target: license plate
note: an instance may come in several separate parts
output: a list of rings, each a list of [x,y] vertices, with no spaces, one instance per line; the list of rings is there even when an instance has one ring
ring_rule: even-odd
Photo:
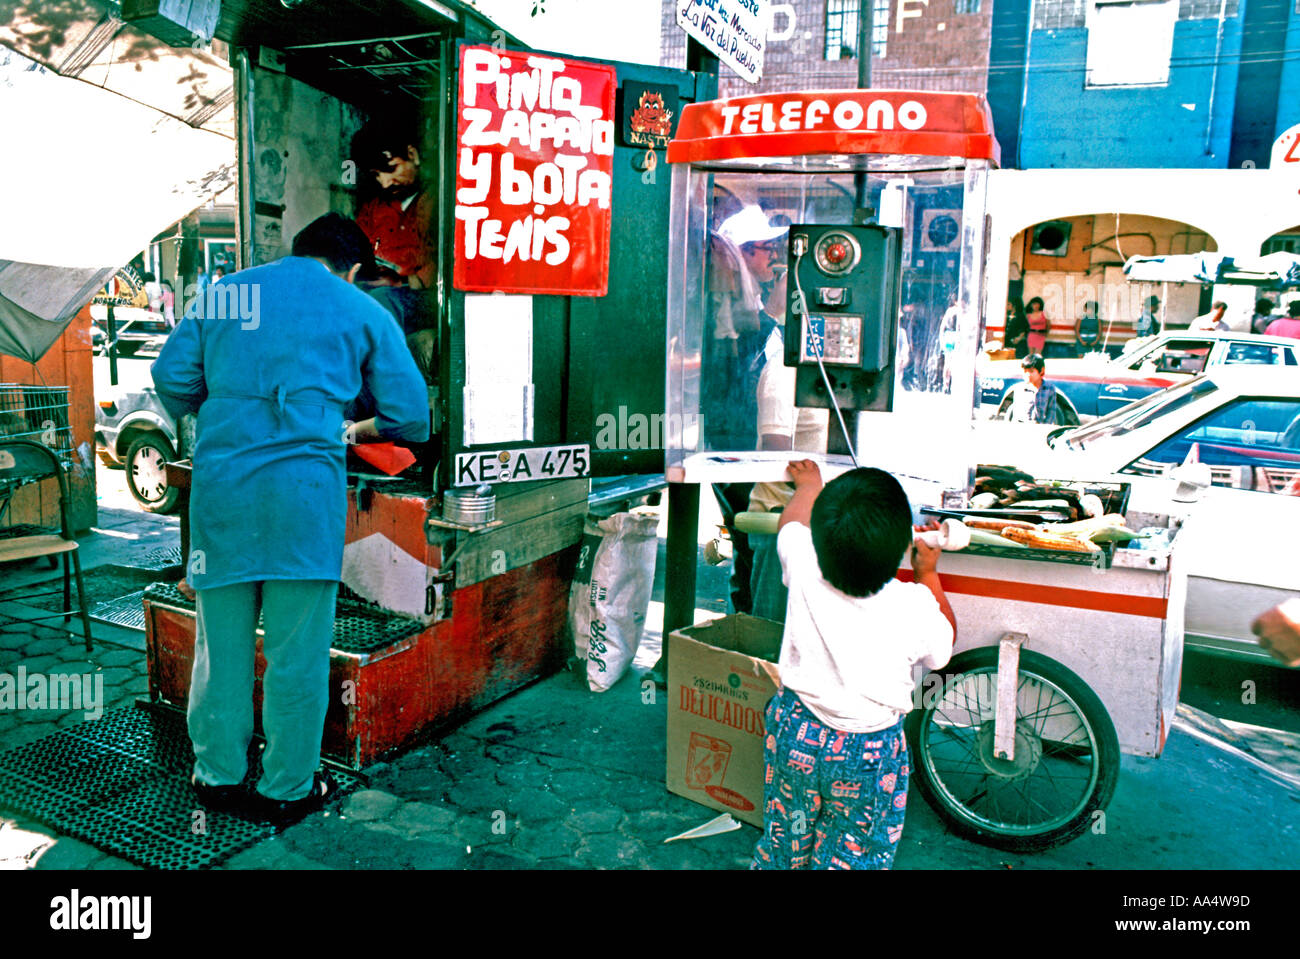
[[[453,486],[457,486],[584,477],[590,474],[590,448],[588,444],[515,449],[486,452],[461,453],[457,455]]]

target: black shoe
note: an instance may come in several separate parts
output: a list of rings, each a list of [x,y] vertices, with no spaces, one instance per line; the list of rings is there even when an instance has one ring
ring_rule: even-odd
[[[298,821],[308,814],[323,807],[327,801],[334,797],[340,787],[328,771],[318,771],[314,777],[311,791],[302,799],[280,801],[267,798],[254,788],[247,812],[256,819],[278,826],[284,826]]]
[[[200,782],[192,773],[190,780],[191,787],[199,802],[204,806],[210,809],[220,811],[236,811],[242,806],[245,796],[243,785],[211,785]]]

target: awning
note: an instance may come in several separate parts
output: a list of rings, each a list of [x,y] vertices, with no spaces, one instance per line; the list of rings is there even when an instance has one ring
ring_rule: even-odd
[[[1189,283],[1212,283],[1217,281],[1219,266],[1224,257],[1216,253],[1157,256],[1133,256],[1124,263],[1123,272],[1130,281]]]
[[[0,260],[0,352],[36,363],[58,338],[79,309],[92,298],[97,290],[105,285],[114,272],[112,268],[64,269]]]
[[[1263,256],[1247,256],[1235,257],[1217,253],[1207,253],[1160,256],[1133,256],[1124,264],[1123,271],[1130,281],[1181,283],[1220,283],[1253,286],[1272,289],[1281,289],[1300,285],[1300,256],[1283,251]]]
[[[210,48],[170,47],[105,11],[121,5],[90,0],[60,0],[56,3],[40,3],[27,0],[0,0],[0,44],[64,77],[97,86],[199,128],[234,139],[233,76],[225,44],[218,41]]]
[[[154,108],[80,80],[64,78],[14,51],[0,47],[0,113],[13,135],[0,153],[0,205],[5,225],[0,232],[0,352],[36,361],[108,277],[141,250],[160,232],[233,183],[235,174],[234,140],[226,136],[196,128]]]

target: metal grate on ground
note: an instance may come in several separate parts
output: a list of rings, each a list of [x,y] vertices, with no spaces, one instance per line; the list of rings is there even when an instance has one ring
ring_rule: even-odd
[[[194,834],[195,812],[200,807],[188,784],[194,761],[184,715],[174,710],[141,704],[106,712],[99,720],[83,723],[37,741],[0,754],[0,807],[39,820],[54,830],[151,869],[207,869],[276,833],[272,826],[229,813],[206,810],[203,833]],[[342,796],[363,783],[357,775],[331,767]],[[250,769],[261,771],[254,746],[250,751]]]
[[[101,603],[90,609],[88,615],[93,620],[140,631],[145,631],[145,621],[143,607],[144,590],[143,589],[109,601]]]
[[[330,648],[337,651],[357,655],[371,654],[387,648],[407,637],[423,631],[426,627],[416,621],[398,616],[365,604],[341,598],[337,601],[334,635]],[[143,592],[146,599],[190,611],[196,610],[194,602],[186,598],[173,583],[153,583]]]
[[[182,560],[180,546],[154,550],[137,559],[126,560],[120,564],[128,569],[154,572],[161,572],[171,570],[181,566]]]

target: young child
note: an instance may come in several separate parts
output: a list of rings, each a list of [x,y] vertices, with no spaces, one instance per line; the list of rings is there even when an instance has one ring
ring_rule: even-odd
[[[912,542],[911,508],[896,478],[879,469],[854,469],[823,487],[818,465],[805,459],[789,465],[796,490],[778,525],[777,549],[790,595],[779,667],[782,688],[766,708],[765,830],[756,847],[752,869],[881,869],[890,867],[903,827],[909,771],[902,719],[911,707],[914,663],[937,669],[948,663],[955,638],[956,620],[936,574],[939,550],[917,543],[912,560],[916,583],[895,581],[897,569]]]

